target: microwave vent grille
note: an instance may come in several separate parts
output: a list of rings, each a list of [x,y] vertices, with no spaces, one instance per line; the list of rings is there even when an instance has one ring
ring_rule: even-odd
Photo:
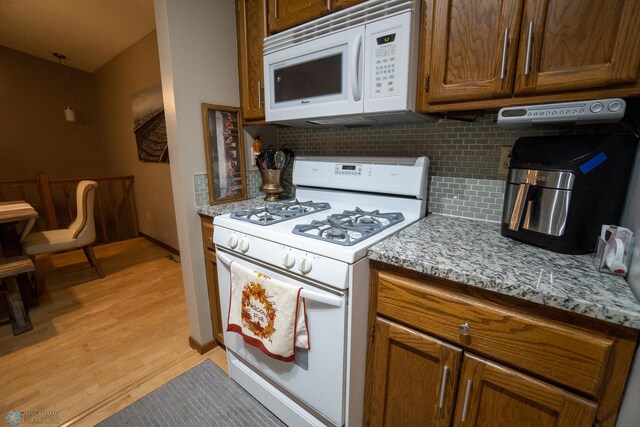
[[[333,13],[266,38],[264,40],[264,55],[324,36],[328,34],[335,33],[372,22],[408,11],[415,12],[415,0],[370,0],[341,11]]]

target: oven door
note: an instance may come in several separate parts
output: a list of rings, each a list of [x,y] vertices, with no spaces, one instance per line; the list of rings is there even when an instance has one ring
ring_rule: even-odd
[[[335,290],[321,284],[312,282],[285,271],[238,254],[225,251],[219,248],[217,252],[218,278],[225,344],[227,348],[247,364],[262,377],[273,383],[291,399],[312,414],[317,413],[334,425],[344,425],[345,367],[345,340],[347,321],[347,296],[343,291]],[[301,296],[305,297],[310,346],[309,350],[296,349],[296,362],[284,362],[271,358],[255,347],[245,343],[241,335],[226,331],[230,294],[230,262],[239,262],[245,267],[302,288]],[[234,357],[234,364],[239,362]]]
[[[293,45],[265,55],[264,64],[266,121],[283,121],[321,117],[331,115],[362,114],[364,106],[362,94],[363,74],[362,68],[364,27],[358,27],[328,35],[306,42]]]

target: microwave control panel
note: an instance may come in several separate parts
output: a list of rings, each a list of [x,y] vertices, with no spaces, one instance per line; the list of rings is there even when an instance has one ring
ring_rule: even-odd
[[[396,74],[399,70],[398,64],[401,59],[401,33],[400,28],[396,29],[372,34],[371,46],[373,51],[371,56],[372,64],[372,77],[371,82],[373,86],[371,92],[371,98],[382,98],[396,96],[398,92]]]

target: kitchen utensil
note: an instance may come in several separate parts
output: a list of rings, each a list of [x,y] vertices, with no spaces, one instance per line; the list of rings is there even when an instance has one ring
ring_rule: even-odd
[[[277,151],[274,155],[274,161],[275,169],[279,170],[283,169],[285,164],[286,158],[285,154],[281,151]]]
[[[274,158],[276,150],[272,145],[270,145],[265,152],[266,160],[265,168],[268,169],[274,169],[275,167],[275,163]]]
[[[295,156],[294,152],[291,149],[287,148],[283,148],[282,152],[285,154],[285,163],[283,167],[283,169],[286,169],[290,163],[291,161]]]

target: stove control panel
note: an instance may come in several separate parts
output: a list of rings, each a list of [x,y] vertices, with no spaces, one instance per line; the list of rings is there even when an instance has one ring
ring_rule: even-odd
[[[226,228],[227,227],[217,225],[215,229],[214,240],[217,248],[225,248],[231,253],[242,255],[244,260],[248,260],[250,267],[252,258],[258,262],[251,267],[267,274],[269,270],[266,264],[270,264],[274,270],[287,271],[293,276],[301,276],[327,285],[339,289],[347,289],[349,285],[349,264],[347,263],[282,244]],[[236,243],[233,247],[230,243]]]
[[[362,175],[362,165],[350,164],[336,164],[335,167],[335,174],[338,175]]]

